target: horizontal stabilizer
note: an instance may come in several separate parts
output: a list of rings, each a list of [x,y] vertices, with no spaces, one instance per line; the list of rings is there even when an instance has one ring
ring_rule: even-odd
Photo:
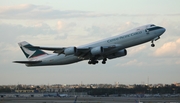
[[[29,64],[34,64],[42,62],[43,61],[14,61],[12,62],[16,63]]]

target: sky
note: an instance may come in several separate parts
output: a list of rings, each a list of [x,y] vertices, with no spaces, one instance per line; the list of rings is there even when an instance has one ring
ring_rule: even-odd
[[[35,84],[33,85],[60,84],[97,84],[104,83],[113,84],[117,82],[120,84],[154,84],[161,83],[163,84],[180,83],[180,27],[180,0],[174,0],[173,1],[167,0],[112,0],[55,0],[51,1],[47,0],[0,0],[0,76],[0,85]],[[88,65],[88,61],[84,61],[68,65],[33,67],[26,67],[25,65],[12,63],[12,61],[21,60],[27,60],[26,58],[20,49],[17,43],[22,41],[26,41],[34,45],[58,47],[71,46],[77,46],[82,45],[120,34],[126,31],[147,24],[154,24],[166,28],[166,31],[159,40],[155,42],[156,45],[153,49],[150,42],[130,48],[127,48],[127,55],[116,59],[110,60],[104,65],[100,63],[96,65]]]

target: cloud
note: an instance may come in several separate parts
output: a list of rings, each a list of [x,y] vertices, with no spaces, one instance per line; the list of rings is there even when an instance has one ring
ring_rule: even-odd
[[[167,16],[180,16],[180,13],[174,13],[172,14],[164,14]]]
[[[175,64],[180,65],[180,60],[179,60],[175,62]]]
[[[16,44],[11,44],[0,42],[0,49],[1,47],[0,52],[0,62],[3,64],[10,63],[13,61],[11,60],[17,57],[17,53],[19,50],[19,48],[17,48]]]
[[[35,25],[31,26],[24,26],[19,24],[13,25],[15,24],[9,24],[1,23],[0,26],[0,31],[1,39],[0,37],[1,42],[14,42],[16,39],[17,38],[21,35],[27,35],[25,36],[29,35],[33,36],[34,35],[45,34],[43,35],[56,34],[58,33],[57,30],[51,28],[48,24],[44,23],[39,23]]]
[[[63,22],[59,21],[57,23],[57,29],[60,30],[62,29],[62,23]]]
[[[77,24],[75,22],[71,22],[69,23],[58,20],[56,25],[56,29],[58,32],[59,33],[66,33],[73,32],[75,27],[76,27]]]
[[[161,47],[156,50],[154,54],[156,56],[162,56],[167,57],[168,56],[169,57],[180,56],[180,38],[175,41],[168,42],[166,43]]]
[[[19,5],[11,6],[4,6],[0,7],[0,18],[5,19],[57,19],[62,18],[75,17],[79,16],[88,15],[86,14],[90,12],[78,11],[71,11],[67,10],[65,11],[57,10],[53,10],[51,7],[42,5],[23,4]]]
[[[8,6],[1,6],[0,9],[0,18],[3,19],[53,19],[66,18],[83,17],[96,17],[109,16],[113,16],[117,14],[108,14],[98,13],[87,11],[83,11],[67,10],[54,10],[52,7],[48,6],[41,5],[25,4],[20,4],[22,5]]]
[[[139,60],[134,59],[125,63],[119,63],[115,65],[118,66],[132,66],[130,67],[135,66],[144,66],[146,63],[138,61]]]
[[[17,11],[22,12],[26,12],[34,8],[35,6],[36,5],[24,4],[20,4],[22,5],[8,6],[1,6],[0,8],[0,12],[1,14],[5,13],[3,14],[13,13],[17,12],[18,13]]]
[[[137,54],[137,53],[141,53],[146,49],[146,45],[141,45],[139,46],[133,47],[129,49],[128,50],[128,55],[131,56]]]
[[[120,25],[118,25],[118,31],[123,31],[123,32],[127,31],[131,29],[139,26],[143,24],[141,24],[133,21],[127,21],[125,22],[124,22]]]
[[[168,16],[166,15],[158,14],[116,14],[102,13],[98,13],[91,11],[87,11],[69,10],[56,10],[49,6],[43,5],[24,4],[19,4],[21,5],[5,6],[1,6],[0,9],[0,18],[3,19],[54,19],[67,18],[84,17],[102,17],[115,16],[120,17],[118,16],[125,17],[141,17],[148,16],[146,17],[152,16]],[[169,17],[169,15],[172,15],[179,16],[179,14],[168,14]]]

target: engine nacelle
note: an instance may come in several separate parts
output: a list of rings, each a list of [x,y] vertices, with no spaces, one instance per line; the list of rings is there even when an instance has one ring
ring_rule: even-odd
[[[77,50],[77,48],[75,47],[69,47],[65,49],[64,52],[65,55],[69,55],[76,54]]]
[[[108,59],[112,59],[123,56],[127,55],[127,50],[125,49],[123,49],[119,51],[107,56]]]
[[[100,46],[101,47],[96,47],[91,49],[91,53],[93,56],[98,55],[102,55],[104,52],[104,48]]]

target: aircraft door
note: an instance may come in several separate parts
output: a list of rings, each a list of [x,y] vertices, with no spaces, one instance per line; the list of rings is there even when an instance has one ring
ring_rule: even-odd
[[[149,29],[148,31],[149,25],[148,27],[147,25],[145,30],[146,34],[149,34]]]
[[[145,29],[146,34],[149,34],[149,30],[147,29]]]

